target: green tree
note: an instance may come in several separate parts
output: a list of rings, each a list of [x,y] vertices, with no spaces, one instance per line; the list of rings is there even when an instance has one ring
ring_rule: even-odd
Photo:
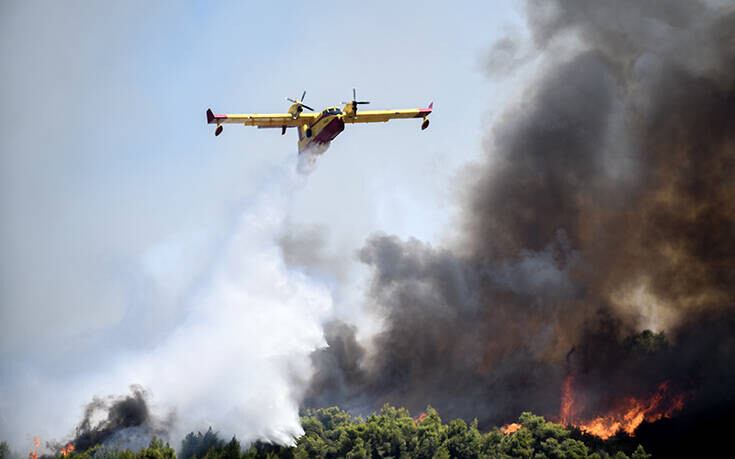
[[[365,459],[369,458],[367,449],[365,447],[363,440],[359,437],[355,442],[354,446],[348,451],[345,457],[349,459]]]
[[[200,431],[195,434],[192,432],[186,435],[182,441],[182,445],[180,451],[180,456],[184,459],[198,458],[200,459],[204,457],[210,449],[220,450],[225,444],[223,440],[219,438],[217,432],[213,432],[211,425],[203,435]]]
[[[530,430],[522,427],[518,430],[508,435],[505,435],[502,439],[499,446],[500,454],[506,457],[521,458],[531,458],[534,453],[534,437]]]
[[[278,458],[305,457],[310,457],[307,453],[305,456],[303,451],[300,455],[295,455],[295,451],[294,448],[271,444],[260,441],[255,441],[242,455],[243,459],[266,458],[276,457]]]
[[[565,458],[572,459],[583,459],[588,457],[588,449],[586,445],[580,441],[575,440],[571,439],[565,439],[561,444],[563,453]]]
[[[232,440],[223,447],[221,453],[219,454],[219,458],[224,459],[242,459],[241,447],[239,442],[234,435]]]
[[[442,422],[437,411],[428,405],[425,411],[426,416],[420,421],[415,423],[416,431],[415,443],[413,441],[413,451],[416,458],[426,459],[433,458],[437,453],[445,438],[445,429],[442,428]]]
[[[648,459],[652,456],[650,454],[646,453],[642,445],[638,445],[637,449],[635,450],[631,456],[631,459]]]
[[[164,446],[163,441],[155,437],[154,436],[149,444],[148,448],[144,448],[139,451],[136,456],[139,459],[176,459],[176,454],[173,448],[171,448],[167,442]]]
[[[477,427],[477,421],[476,419],[469,428],[462,419],[457,419],[449,423],[446,430],[446,439],[443,445],[453,458],[476,458],[480,457],[482,450],[482,439]]]

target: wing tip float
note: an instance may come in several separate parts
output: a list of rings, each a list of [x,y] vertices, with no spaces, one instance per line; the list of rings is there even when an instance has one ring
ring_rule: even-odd
[[[428,106],[426,109],[421,109],[419,114],[423,116],[423,121],[421,127],[421,131],[425,130],[429,126],[430,122],[427,116],[432,113],[433,109],[434,102],[432,101]]]
[[[214,114],[211,109],[207,109],[206,113],[207,119],[208,124],[217,124],[217,127],[215,131],[215,136],[219,136],[223,131],[223,127],[220,123],[220,120],[227,118],[227,115],[222,115]]]

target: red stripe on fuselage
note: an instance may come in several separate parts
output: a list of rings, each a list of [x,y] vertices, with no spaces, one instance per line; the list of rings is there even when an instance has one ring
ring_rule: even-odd
[[[340,116],[336,116],[330,121],[329,121],[313,139],[312,141],[318,143],[326,143],[331,141],[340,133],[344,130],[344,122]]]

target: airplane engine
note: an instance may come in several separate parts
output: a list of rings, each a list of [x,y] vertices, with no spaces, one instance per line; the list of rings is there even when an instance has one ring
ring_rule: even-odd
[[[292,99],[287,97],[286,100],[293,103],[288,111],[292,118],[293,119],[298,119],[301,113],[303,112],[304,108],[309,109],[307,110],[313,111],[313,109],[306,105],[302,103],[305,97],[306,91],[304,91],[301,100],[297,99]]]
[[[428,127],[430,123],[429,124],[429,119],[425,118],[421,126],[421,129],[424,130]]]

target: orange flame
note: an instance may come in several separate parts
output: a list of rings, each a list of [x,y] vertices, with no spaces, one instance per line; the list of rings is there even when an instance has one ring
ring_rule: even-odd
[[[74,451],[74,445],[70,443],[71,444],[69,444],[61,450],[61,455],[66,456],[70,454],[70,453]]]
[[[500,428],[500,429],[504,434],[508,435],[517,431],[522,427],[522,425],[517,423],[511,423]]]
[[[561,424],[566,425],[570,424],[572,416],[572,410],[574,402],[572,387],[572,383],[573,379],[570,373],[565,379],[562,385],[562,397],[559,418]]]
[[[29,459],[37,459],[38,454],[37,453],[37,452],[33,450],[29,452]],[[39,437],[35,437],[33,443],[34,447],[39,447],[40,445],[40,439]]]
[[[630,397],[618,401],[615,408],[606,414],[592,419],[583,420],[575,419],[574,412],[574,398],[572,388],[573,379],[570,374],[562,385],[562,400],[559,417],[560,423],[567,425],[574,425],[584,432],[606,439],[614,435],[619,431],[623,431],[632,436],[639,425],[644,421],[653,422],[664,417],[669,417],[676,411],[680,411],[683,407],[685,395],[669,395],[668,382],[661,383],[656,392],[646,399],[637,399]]]
[[[420,416],[413,420],[415,425],[419,423],[427,417],[427,415],[426,413],[422,413]]]

